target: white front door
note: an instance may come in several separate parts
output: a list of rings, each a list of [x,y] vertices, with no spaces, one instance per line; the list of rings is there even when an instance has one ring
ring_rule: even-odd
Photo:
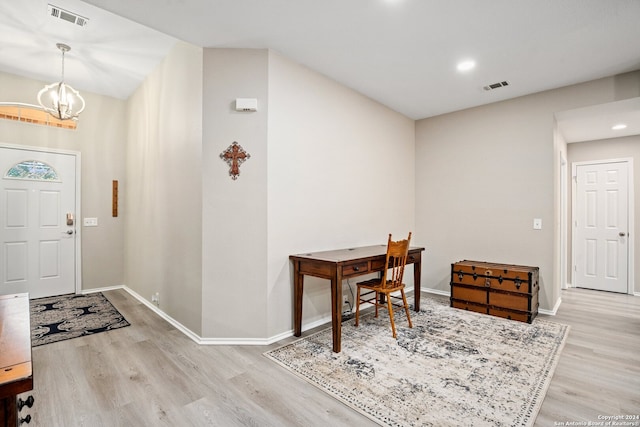
[[[0,295],[27,292],[31,298],[73,293],[76,289],[76,156],[72,154],[51,153],[27,149],[0,147],[0,267]]]
[[[628,293],[628,238],[629,226],[628,209],[629,205],[628,182],[628,163],[624,161],[606,163],[582,164],[576,166],[574,226],[575,237],[573,250],[575,254],[574,273],[574,286],[623,293]]]

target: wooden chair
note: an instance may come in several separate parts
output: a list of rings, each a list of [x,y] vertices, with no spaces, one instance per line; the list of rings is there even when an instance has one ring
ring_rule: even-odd
[[[393,306],[404,308],[408,319],[409,327],[412,328],[408,305],[404,291],[405,286],[402,282],[409,248],[409,244],[411,237],[411,232],[409,232],[408,239],[397,241],[392,241],[392,235],[389,234],[386,257],[385,268],[382,273],[382,277],[361,282],[357,284],[357,300],[355,323],[356,328],[359,323],[359,313],[360,303],[370,303],[375,305],[375,317],[378,317],[378,307],[387,308],[389,313],[393,337],[397,339],[393,310]],[[402,300],[402,305],[396,302],[392,302],[392,298],[396,300]],[[400,296],[390,294],[399,291],[402,295]],[[365,289],[368,291],[361,295],[361,289]],[[382,296],[386,298],[379,298]]]

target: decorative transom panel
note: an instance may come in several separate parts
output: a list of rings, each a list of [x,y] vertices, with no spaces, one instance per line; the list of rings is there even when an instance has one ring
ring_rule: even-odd
[[[36,160],[27,160],[16,164],[7,171],[4,176],[4,178],[46,181],[60,181],[59,177],[54,168],[47,164]]]

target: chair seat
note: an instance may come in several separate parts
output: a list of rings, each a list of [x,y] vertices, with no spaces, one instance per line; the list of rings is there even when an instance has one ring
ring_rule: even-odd
[[[382,292],[386,293],[398,291],[405,287],[404,283],[397,286],[391,287],[381,287],[381,279],[373,279],[357,283],[357,286],[373,290],[378,292]],[[386,283],[392,283],[390,280]]]

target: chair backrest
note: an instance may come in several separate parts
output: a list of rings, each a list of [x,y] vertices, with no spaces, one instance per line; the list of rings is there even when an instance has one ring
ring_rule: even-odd
[[[387,249],[385,269],[386,274],[383,274],[382,282],[382,286],[388,288],[393,288],[401,285],[402,283],[404,271],[408,254],[410,241],[412,233],[410,231],[406,240],[392,241],[392,235],[389,234]]]

